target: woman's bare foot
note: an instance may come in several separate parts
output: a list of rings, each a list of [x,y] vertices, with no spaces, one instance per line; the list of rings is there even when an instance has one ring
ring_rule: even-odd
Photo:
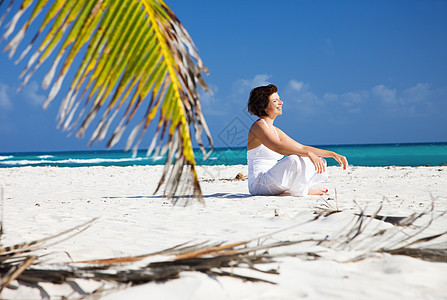
[[[308,191],[308,195],[323,195],[328,193],[328,189],[323,189],[319,188],[317,189],[313,189]]]

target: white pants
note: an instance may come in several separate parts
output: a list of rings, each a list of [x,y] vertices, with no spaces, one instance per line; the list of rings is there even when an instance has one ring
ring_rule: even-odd
[[[250,192],[253,195],[277,195],[287,191],[293,196],[303,196],[308,195],[309,184],[310,185],[316,184],[322,182],[327,181],[328,177],[326,172],[319,174],[316,172],[315,167],[309,158],[295,155],[291,155],[282,159],[266,172],[257,177],[251,187]],[[321,158],[324,162],[326,167],[326,160]]]

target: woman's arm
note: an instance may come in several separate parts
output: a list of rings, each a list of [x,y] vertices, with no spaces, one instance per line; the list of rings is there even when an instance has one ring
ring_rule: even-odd
[[[281,130],[280,129],[275,127],[277,131],[280,138],[286,141],[288,141],[288,143],[295,143],[301,146],[304,151],[307,152],[312,152],[316,155],[320,157],[330,157],[334,158],[345,170],[347,168],[348,164],[347,158],[343,156],[332,151],[330,151],[300,144],[291,138]]]
[[[325,150],[309,146],[304,146],[304,149],[306,149],[313,152],[318,156],[323,157],[331,157],[335,159],[343,168],[344,169],[346,169],[348,165],[348,162],[345,156],[343,156],[332,151]]]
[[[279,137],[279,141],[275,133],[260,122],[255,122],[250,130],[257,139],[263,144],[270,149],[283,155],[290,155],[294,154],[299,156],[308,157],[315,166],[317,172],[322,173],[325,169],[324,163],[319,157],[332,157],[336,159],[345,170],[347,166],[347,161],[345,157],[337,154],[334,152],[303,145],[297,142],[288,136],[280,129],[276,128]]]
[[[249,133],[249,137],[253,136],[263,144],[270,149],[274,151],[283,155],[290,155],[294,154],[305,157],[309,157],[309,158],[314,165],[317,172],[321,173],[325,171],[325,167],[323,161],[314,153],[308,149],[304,149],[304,146],[299,143],[288,137],[281,131],[277,129],[279,140],[273,130],[269,129],[269,128],[259,121],[256,121],[252,126]]]
[[[287,155],[296,154],[302,156],[307,156],[307,152],[302,145],[292,139],[288,137],[281,131],[277,129],[279,140],[275,133],[275,132],[259,121],[256,121],[252,126],[250,130],[249,137],[252,135],[261,143],[270,149],[274,151],[283,155]]]

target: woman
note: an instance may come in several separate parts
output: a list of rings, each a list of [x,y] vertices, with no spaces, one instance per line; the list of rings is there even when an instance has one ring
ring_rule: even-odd
[[[293,196],[320,195],[327,193],[328,189],[315,189],[309,190],[308,186],[327,180],[326,167],[326,162],[323,157],[332,157],[346,170],[348,163],[345,157],[334,152],[303,145],[297,142],[288,136],[281,130],[273,125],[275,118],[282,114],[282,102],[278,94],[278,90],[275,85],[271,84],[254,88],[250,93],[248,104],[248,111],[259,118],[251,127],[249,131],[247,145],[248,176],[249,192],[253,195],[275,195],[287,192]]]

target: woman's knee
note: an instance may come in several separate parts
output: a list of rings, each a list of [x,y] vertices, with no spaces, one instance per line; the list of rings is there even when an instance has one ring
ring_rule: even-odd
[[[289,155],[282,160],[284,160],[283,164],[285,167],[285,169],[290,171],[297,172],[303,168],[303,165],[302,158],[296,155]]]
[[[301,159],[298,155],[292,154],[294,155],[290,155],[286,157],[286,161],[287,160],[291,163],[296,166],[301,165]]]

